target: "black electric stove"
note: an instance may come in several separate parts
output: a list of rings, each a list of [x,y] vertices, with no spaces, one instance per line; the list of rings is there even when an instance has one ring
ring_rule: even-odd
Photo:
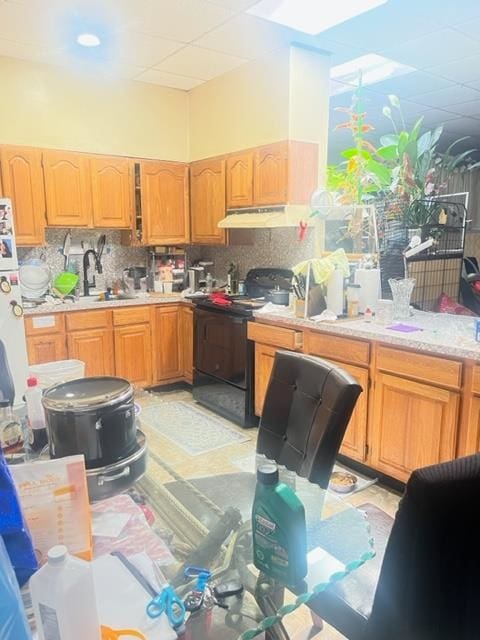
[[[215,301],[215,297],[191,298],[195,305],[194,314],[194,371],[193,394],[195,400],[221,415],[244,427],[257,426],[258,420],[254,413],[254,345],[247,338],[247,322],[253,315],[254,310],[262,307],[267,302],[265,298],[268,291],[276,288],[289,289],[293,272],[283,269],[263,268],[249,270],[245,282],[246,296],[227,296],[227,302]]]

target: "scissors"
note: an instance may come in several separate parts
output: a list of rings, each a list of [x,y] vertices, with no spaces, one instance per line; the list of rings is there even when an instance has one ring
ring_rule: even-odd
[[[185,620],[186,610],[183,602],[179,597],[172,586],[166,584],[158,595],[151,600],[146,609],[147,615],[151,618],[156,618],[164,613],[166,614],[170,624],[174,629],[183,624]]]
[[[101,636],[102,640],[116,640],[123,636],[128,636],[138,638],[141,640],[148,640],[145,636],[139,632],[132,629],[113,629],[107,626],[101,625]]]

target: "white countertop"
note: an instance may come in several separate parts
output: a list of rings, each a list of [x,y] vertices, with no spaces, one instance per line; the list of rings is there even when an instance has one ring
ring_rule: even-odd
[[[70,312],[125,307],[143,305],[153,305],[184,302],[188,302],[188,300],[182,298],[180,294],[176,295],[167,294],[167,295],[150,295],[129,299],[116,299],[105,301],[100,301],[97,297],[81,298],[75,302],[72,301],[66,302],[59,301],[52,304],[45,303],[33,308],[25,308],[24,311],[25,316],[36,315],[40,315],[63,312]]]
[[[343,319],[327,322],[317,322],[296,317],[286,308],[284,312],[268,313],[255,312],[254,316],[259,321],[265,320],[272,324],[276,322],[299,329],[306,328],[348,337],[372,340],[397,346],[443,356],[480,361],[480,343],[474,340],[474,318],[463,316],[415,311],[409,319],[401,321],[402,324],[417,327],[422,330],[409,333],[398,332],[374,321],[367,322],[361,318],[355,320]],[[399,320],[387,326],[399,324]]]

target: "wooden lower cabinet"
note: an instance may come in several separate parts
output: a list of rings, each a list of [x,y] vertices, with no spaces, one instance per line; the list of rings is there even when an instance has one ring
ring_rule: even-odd
[[[192,383],[193,381],[193,353],[194,349],[193,336],[194,329],[193,324],[193,308],[189,307],[181,307],[182,346],[183,374],[187,382]]]
[[[163,306],[156,307],[154,325],[155,329],[154,344],[154,380],[159,383],[163,381],[183,377],[183,372],[182,351],[181,347],[182,337],[182,330],[180,309],[178,305],[169,307]]]
[[[124,326],[115,327],[114,332],[115,366],[115,372],[117,376],[125,378],[137,386],[141,387],[150,386],[152,383],[152,347],[151,330],[149,324],[136,324]]]
[[[112,329],[88,329],[86,330],[70,332],[67,336],[68,354],[69,358],[78,359],[85,362],[85,376],[115,375],[113,336]]]
[[[344,363],[338,363],[338,366],[342,368],[355,378],[361,386],[363,390],[358,399],[345,433],[340,449],[340,453],[363,463],[366,459],[367,443],[367,431],[369,374],[367,369],[363,369],[352,365],[348,365]]]
[[[63,360],[67,359],[67,348],[64,334],[46,334],[44,335],[27,336],[27,347],[28,361],[30,365],[41,364],[48,362]]]
[[[254,400],[255,410],[255,414],[260,417],[263,410],[263,406],[267,389],[274,363],[275,355],[278,349],[277,348],[259,343],[255,343],[255,396]]]
[[[459,393],[406,379],[401,377],[377,372],[374,393],[373,414],[370,437],[370,465],[376,469],[399,480],[406,482],[414,469],[456,458],[456,437],[460,400]]]

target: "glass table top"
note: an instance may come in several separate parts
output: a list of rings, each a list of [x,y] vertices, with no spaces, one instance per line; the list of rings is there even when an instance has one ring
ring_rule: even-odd
[[[238,636],[239,640],[250,640],[267,630],[274,631],[274,627],[283,618],[335,582],[340,581],[375,555],[373,541],[365,514],[351,505],[337,494],[325,490],[280,467],[280,480],[293,487],[305,507],[308,556],[308,572],[306,578],[294,588],[287,587],[292,596],[286,605],[275,595],[282,586],[257,571],[253,564],[253,556],[250,518],[257,477],[251,471],[208,475],[209,468],[203,477],[185,478],[156,453],[150,451],[150,461],[164,472],[164,482],[158,482],[150,471],[136,486],[160,520],[188,550],[181,565],[169,579],[179,593],[192,589],[192,584],[185,584],[183,569],[185,565],[208,566],[216,580],[234,572],[244,584],[247,592],[254,595],[263,615],[252,617],[251,627],[241,631]],[[257,463],[265,462],[265,458],[257,456]]]

